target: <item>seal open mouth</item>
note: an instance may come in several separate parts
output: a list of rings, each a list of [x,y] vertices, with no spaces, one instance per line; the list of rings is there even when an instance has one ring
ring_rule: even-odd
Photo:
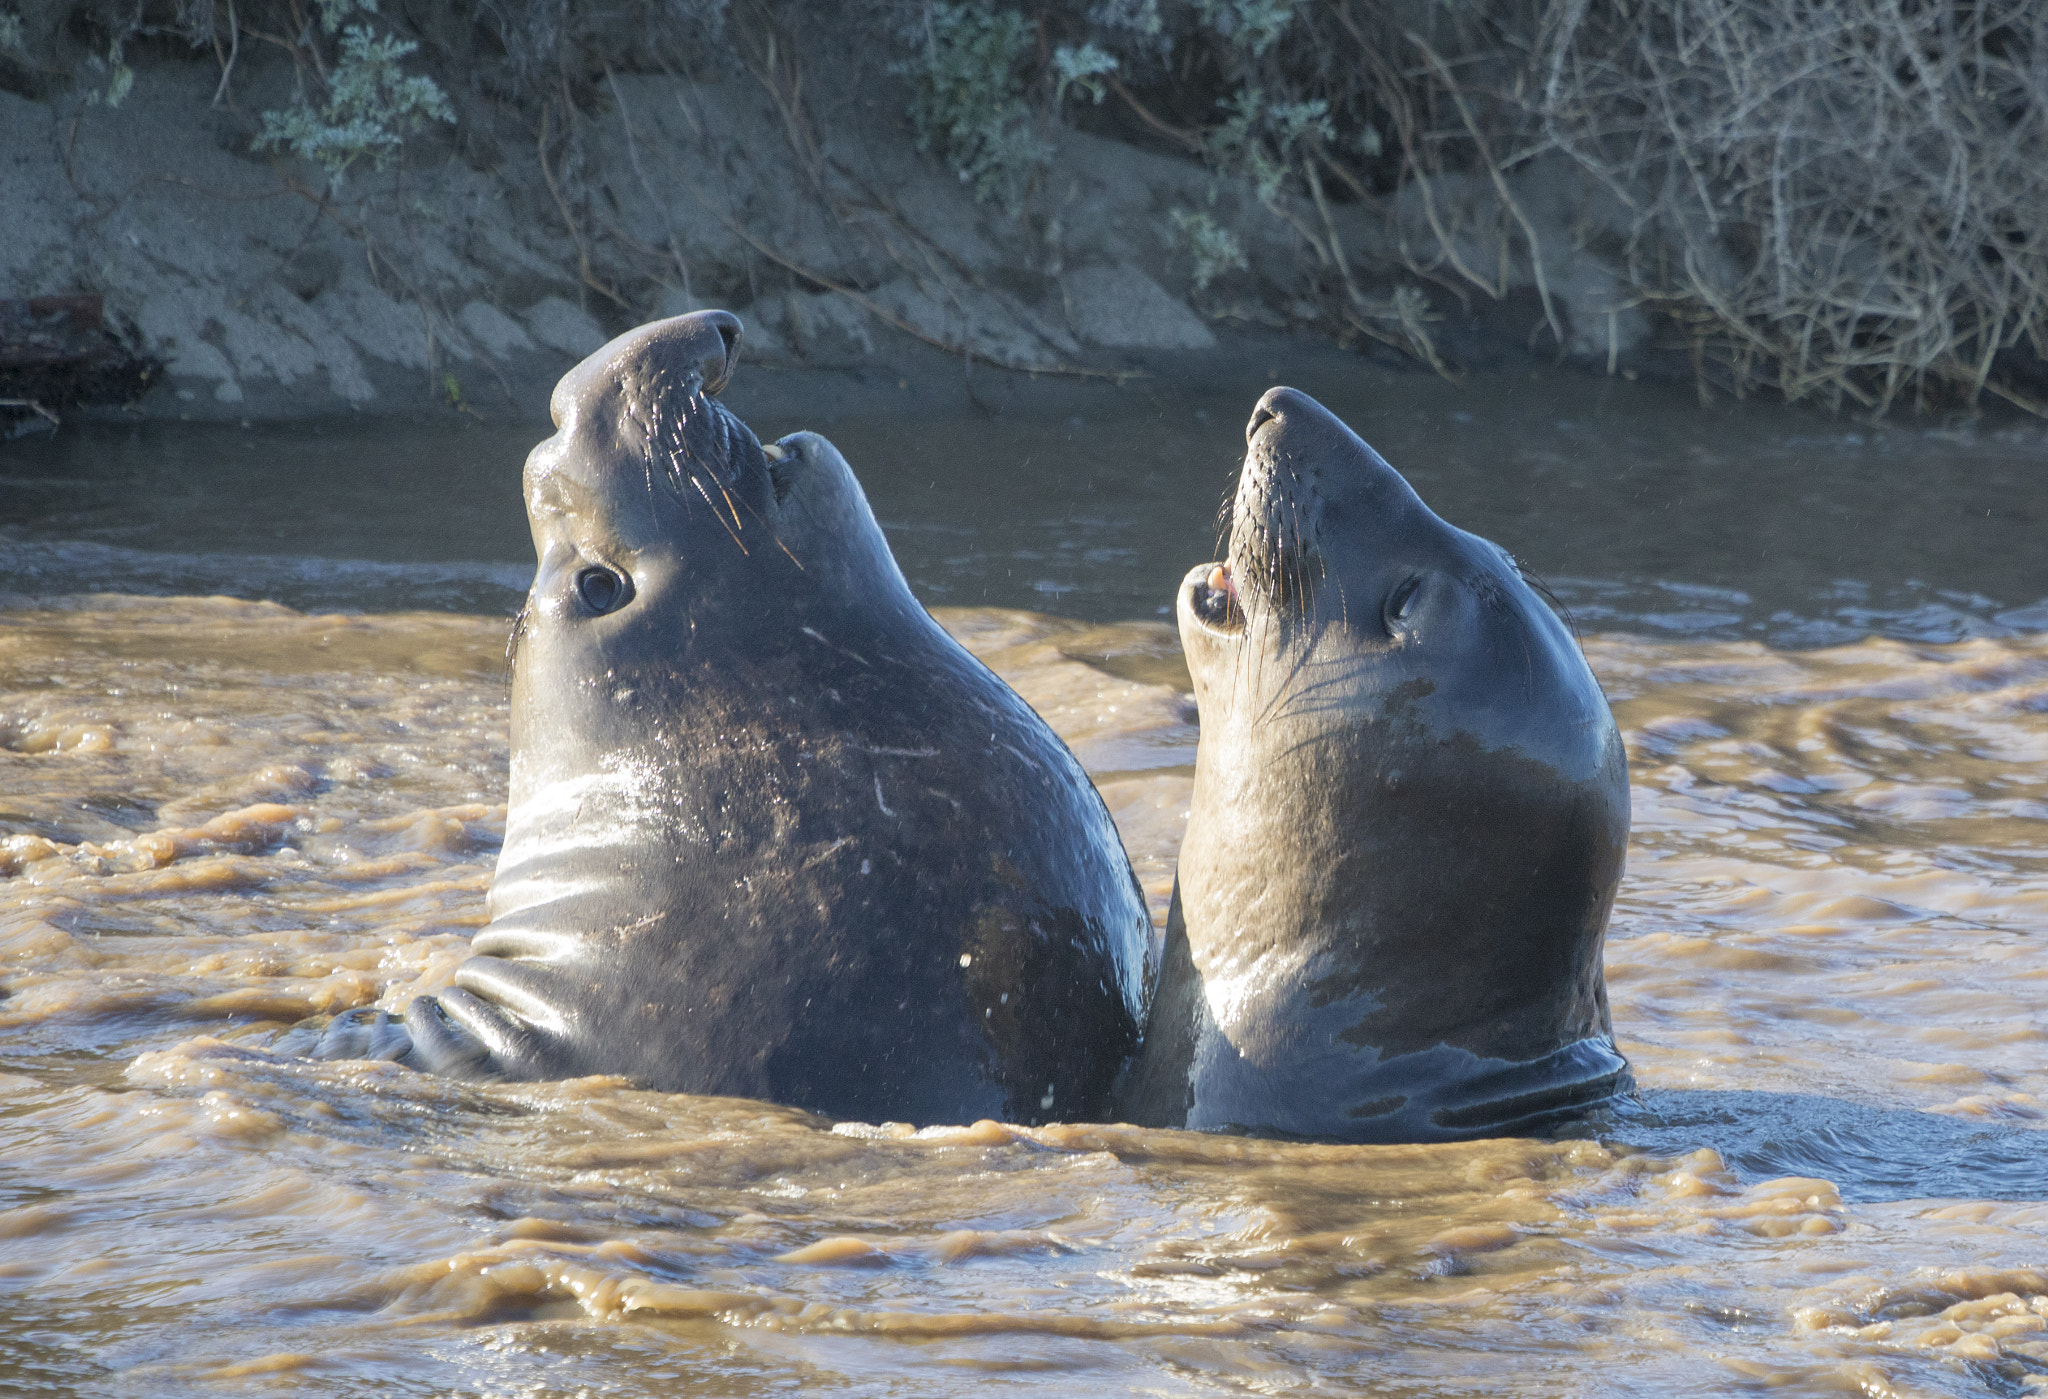
[[[1207,575],[1191,579],[1189,586],[1191,590],[1190,607],[1195,616],[1212,629],[1230,634],[1241,634],[1245,626],[1245,616],[1235,580],[1229,563],[1221,562],[1212,566]]]
[[[791,451],[780,443],[766,443],[761,446],[768,463],[768,472],[775,499],[778,506],[784,503],[794,482],[794,465]]]

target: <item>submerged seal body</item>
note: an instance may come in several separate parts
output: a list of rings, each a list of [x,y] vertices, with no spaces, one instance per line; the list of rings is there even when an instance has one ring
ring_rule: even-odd
[[[510,813],[484,928],[449,991],[415,1000],[405,1016],[413,1064],[445,1072],[526,1079],[618,1072],[657,1089],[765,1098],[847,1118],[925,1122],[1099,1116],[1135,1044],[1147,977],[1148,915],[1109,815],[1076,761],[1038,715],[940,628],[911,595],[849,467],[825,439],[802,433],[766,449],[714,396],[729,372],[740,323],[722,311],[657,322],[611,342],[563,379],[551,402],[558,431],[529,456],[523,487],[540,564],[515,638]]]
[[[1180,587],[1176,613],[1201,717],[1195,781],[1157,997],[1121,1111],[1134,1122],[1362,1141],[1419,1141],[1502,1134],[1628,1089],[1627,1066],[1613,1046],[1602,968],[1603,936],[1623,864],[1630,815],[1624,751],[1608,706],[1575,641],[1499,547],[1441,521],[1372,449],[1307,394],[1275,388],[1257,406],[1234,508],[1229,560],[1196,568]]]

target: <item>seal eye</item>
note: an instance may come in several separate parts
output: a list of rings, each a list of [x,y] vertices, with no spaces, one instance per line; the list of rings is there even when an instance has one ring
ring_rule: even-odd
[[[577,574],[576,585],[578,594],[586,606],[595,614],[602,615],[623,606],[631,597],[631,586],[621,574],[602,567],[590,567]]]
[[[1401,583],[1390,596],[1385,607],[1386,628],[1391,632],[1406,622],[1421,588],[1422,580],[1421,576],[1413,576]]]

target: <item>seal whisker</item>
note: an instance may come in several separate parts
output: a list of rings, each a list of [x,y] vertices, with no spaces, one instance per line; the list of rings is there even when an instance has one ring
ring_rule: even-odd
[[[721,483],[720,489],[733,513],[734,522],[738,521],[738,512],[741,507],[764,528],[769,529],[771,539],[800,572],[806,572],[802,562],[762,516],[751,504],[743,500],[736,501]]]
[[[530,595],[515,616],[514,623],[508,638],[505,655],[508,662],[516,665],[516,656],[519,645],[525,635],[532,613],[532,604]]]
[[[1312,634],[1318,620],[1319,598],[1310,586],[1310,561],[1303,525],[1303,514],[1298,497],[1290,497],[1290,530],[1292,537],[1291,563],[1294,576],[1293,581],[1297,596],[1304,603],[1306,619]]]
[[[739,514],[739,504],[734,499],[724,483],[717,481],[714,477],[714,482],[718,487],[721,496],[726,502],[735,530],[744,529]],[[759,523],[761,517],[748,506],[748,513],[754,516]]]
[[[743,508],[748,515],[764,528],[772,528],[769,523],[753,505],[743,499],[736,500],[722,484],[719,488],[732,509],[735,522],[739,520],[738,511]]]
[[[745,556],[750,554],[745,545],[732,525],[728,523],[723,515],[719,513],[699,477],[693,474],[689,478],[691,483],[705,500],[718,522]]]

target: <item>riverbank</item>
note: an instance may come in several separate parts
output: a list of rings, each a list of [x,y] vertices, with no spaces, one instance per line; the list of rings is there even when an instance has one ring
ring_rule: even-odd
[[[0,394],[17,425],[68,405],[84,375],[21,372],[6,328],[31,297],[92,297],[131,356],[142,416],[267,419],[527,401],[607,335],[661,314],[718,304],[748,317],[756,362],[898,372],[917,345],[1016,373],[1081,377],[1164,374],[1254,328],[1306,336],[1447,376],[1535,361],[1611,376],[1696,379],[1704,393],[1769,394],[1858,415],[1971,413],[1993,398],[2048,417],[2048,247],[2030,235],[2048,209],[2048,14],[2005,0],[1971,11],[1896,9],[1876,31],[1850,11],[1728,0],[1610,16],[1563,4],[1414,7],[1392,0],[1325,7],[1280,0],[1052,0],[1026,9],[1002,0],[624,0],[602,7],[523,0],[474,7],[424,0],[385,12],[369,0],[5,0],[0,18]]]
[[[117,411],[144,418],[254,420],[461,410],[540,412],[556,376],[611,335],[652,317],[716,304],[747,320],[749,360],[795,371],[834,371],[825,388],[940,378],[933,366],[950,359],[964,395],[984,395],[1005,372],[1079,381],[1184,376],[1291,336],[1426,373],[1561,362],[1627,377],[1691,373],[1588,245],[1592,194],[1560,166],[1537,163],[1513,176],[1521,204],[1546,232],[1543,271],[1496,250],[1504,296],[1453,295],[1413,277],[1383,288],[1384,327],[1338,327],[1311,294],[1291,196],[1263,192],[1194,158],[1053,122],[1044,130],[1044,168],[1024,201],[985,200],[944,161],[919,148],[908,84],[848,21],[824,21],[763,62],[708,63],[695,73],[598,70],[574,103],[490,101],[443,75],[451,120],[421,122],[382,170],[365,158],[331,178],[317,163],[256,146],[267,121],[303,102],[306,79],[277,45],[246,45],[229,73],[213,49],[150,33],[130,36],[112,64],[70,6],[56,5],[0,58],[0,296],[96,293],[136,354],[162,362],[146,393]],[[1421,207],[1414,194],[1380,209],[1353,202],[1325,210],[1347,247],[1395,266]],[[1491,193],[1447,176],[1434,198],[1483,203]]]

